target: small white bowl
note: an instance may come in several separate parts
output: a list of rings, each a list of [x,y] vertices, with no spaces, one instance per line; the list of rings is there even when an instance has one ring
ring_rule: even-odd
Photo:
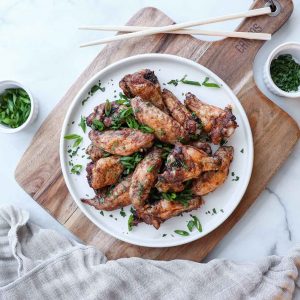
[[[270,54],[266,62],[264,67],[264,71],[263,75],[264,81],[268,89],[273,93],[280,96],[291,98],[296,98],[300,97],[300,86],[297,92],[286,92],[277,87],[275,83],[273,81],[271,77],[270,71],[270,67],[272,60],[282,54],[291,54],[297,63],[300,63],[300,43],[294,42],[289,42],[280,45],[273,50]]]
[[[7,81],[0,81],[0,94],[2,94],[6,89],[13,88],[20,88],[24,89],[29,96],[31,103],[31,110],[29,115],[26,121],[20,126],[16,128],[11,128],[2,124],[0,124],[0,132],[7,133],[15,133],[20,131],[26,128],[33,123],[36,118],[38,114],[38,103],[33,97],[30,91],[21,84],[15,81],[9,80],[5,80]]]

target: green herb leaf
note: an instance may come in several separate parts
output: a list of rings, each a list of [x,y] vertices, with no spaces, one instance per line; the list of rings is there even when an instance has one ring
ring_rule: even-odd
[[[101,90],[103,93],[105,90],[105,88],[101,86],[101,82],[100,81],[98,85],[96,84],[91,88],[90,93],[91,94],[93,95],[95,93],[99,90]]]
[[[221,146],[223,146],[227,144],[228,142],[228,140],[222,139],[220,143]]]
[[[208,87],[216,88],[220,88],[220,85],[219,85],[215,83],[207,82],[209,81],[209,77],[206,77],[202,84],[203,86]]]
[[[191,220],[187,223],[187,226],[190,232],[192,232],[193,228],[195,227],[194,222],[195,221]]]
[[[81,104],[82,104],[83,107],[84,105],[88,100],[90,97],[91,96],[87,96],[86,98],[82,100]]]
[[[181,80],[180,78],[180,82],[184,84],[199,86],[201,86],[200,82],[196,81],[187,80],[186,78],[187,76],[186,74]]]
[[[92,123],[92,127],[94,130],[103,131],[105,127],[103,123],[100,121],[96,119],[94,119]]]
[[[124,217],[126,216],[126,213],[123,208],[121,208],[120,213],[121,216]]]
[[[171,80],[166,84],[171,84],[169,85],[174,84],[172,85],[177,86],[179,81],[177,80],[179,79],[174,79],[176,80]]]
[[[83,139],[82,137],[78,137],[80,138],[76,139],[72,147],[74,147],[74,148],[79,146],[81,143]]]
[[[155,131],[153,129],[146,125],[140,125],[138,129],[145,133],[152,133]]]
[[[181,230],[174,230],[175,233],[182,236],[189,236],[189,233],[187,231]]]
[[[202,226],[197,216],[192,216],[195,228],[200,232],[202,232]]]
[[[75,140],[73,146],[71,147],[75,147],[74,148],[79,146],[81,143],[83,139],[84,138],[79,135],[75,134],[70,134],[65,136],[64,135],[64,139],[69,140]]]
[[[237,181],[241,178],[238,176],[237,176],[233,179],[231,180],[233,181]]]
[[[119,93],[119,95],[120,99],[116,100],[116,103],[121,105],[122,104],[128,106],[130,106],[130,101],[123,93]]]
[[[133,115],[133,111],[131,107],[130,107],[126,109],[124,109],[122,110],[119,115],[121,119],[122,118],[124,119],[126,118],[132,115]]]
[[[80,123],[77,125],[79,125],[85,134],[86,131],[86,121],[85,117],[81,116]]]
[[[193,197],[191,189],[187,188],[183,191],[178,193],[170,192],[166,193],[162,193],[162,198],[168,201],[173,201],[180,202],[182,205],[187,206],[188,206],[188,203]]]
[[[134,224],[134,216],[135,215],[131,214],[128,219],[128,230],[131,231],[132,231]]]
[[[74,165],[71,169],[71,173],[74,174],[79,175],[83,168],[83,166],[79,164]]]
[[[123,173],[126,175],[130,174],[136,167],[136,166],[143,158],[143,156],[139,153],[135,153],[130,156],[125,156],[120,158],[120,160],[124,168],[124,169]]]
[[[98,85],[94,85],[91,89],[91,93],[93,94],[99,90],[100,89]]]
[[[152,172],[155,166],[153,165],[149,167],[148,166],[147,171],[148,173]]]
[[[77,134],[71,134],[64,136],[64,139],[69,140],[71,140],[81,138],[81,136]]]
[[[130,116],[126,118],[126,122],[129,128],[131,128],[138,129],[139,127],[139,125],[135,118],[132,116]]]
[[[164,143],[158,142],[156,140],[155,145],[155,146],[162,149],[163,150],[162,157],[164,159],[166,159],[169,154],[172,150],[172,147],[171,149],[170,145]]]
[[[105,105],[105,115],[108,117],[110,115],[112,106],[111,105],[110,101],[107,99]]]

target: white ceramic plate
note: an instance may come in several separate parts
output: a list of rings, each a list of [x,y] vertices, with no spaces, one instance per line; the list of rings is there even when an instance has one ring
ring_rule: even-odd
[[[216,75],[206,68],[192,61],[175,56],[162,54],[147,54],[130,57],[108,66],[87,82],[75,98],[67,113],[62,130],[60,144],[60,154],[61,166],[66,184],[74,200],[85,215],[102,230],[121,240],[138,245],[152,247],[168,247],[188,243],[204,236],[222,224],[230,215],[239,203],[247,187],[251,174],[253,162],[253,143],[251,131],[247,117],[240,103],[229,87]],[[81,115],[86,116],[90,114],[94,107],[107,99],[114,100],[121,91],[118,84],[124,75],[144,68],[154,70],[162,86],[171,90],[180,100],[184,99],[183,93],[191,92],[205,102],[224,108],[227,104],[231,104],[239,126],[233,136],[229,139],[228,144],[233,146],[235,150],[234,158],[227,181],[222,186],[212,193],[204,197],[205,204],[199,209],[168,220],[157,231],[154,227],[144,224],[140,224],[128,232],[127,221],[130,214],[130,207],[125,207],[126,217],[121,217],[119,209],[112,212],[104,212],[104,216],[92,207],[84,204],[79,199],[83,197],[93,197],[94,193],[87,183],[85,169],[78,175],[70,174],[69,157],[69,150],[73,142],[63,139],[66,134],[76,133],[84,137],[77,156],[72,159],[74,164],[81,164],[85,166],[89,160],[85,157],[81,157],[85,154],[83,149],[89,145],[88,130],[85,135],[78,125]],[[166,83],[173,79],[180,79],[186,74],[188,79],[202,82],[207,75],[211,82],[215,82],[221,85],[221,89],[179,84],[175,87]],[[190,214],[198,216],[201,222],[203,230],[200,234],[196,229],[187,236],[177,235],[174,230],[188,230],[186,224],[191,218]],[[100,81],[106,92],[97,91],[83,106],[82,101],[87,95],[93,85]]]

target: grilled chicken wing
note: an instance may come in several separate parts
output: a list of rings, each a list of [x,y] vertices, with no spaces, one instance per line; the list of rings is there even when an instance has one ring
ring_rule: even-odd
[[[190,142],[189,145],[193,146],[205,152],[209,155],[211,155],[212,154],[212,150],[210,145],[209,144],[209,143],[198,141],[192,141],[194,142]]]
[[[131,204],[131,200],[129,196],[129,190],[131,182],[132,174],[128,176],[125,179],[120,182],[112,189],[107,191],[104,187],[104,191],[100,192],[97,196],[92,199],[81,199],[82,202],[92,206],[99,210],[111,211],[120,208],[124,207],[130,204]]]
[[[175,192],[175,193],[183,191],[185,188],[185,184],[184,186],[183,182],[167,182],[162,178],[160,178],[157,182],[155,186],[160,192]]]
[[[96,161],[108,154],[102,149],[97,147],[92,144],[88,146],[86,150],[86,154],[89,155],[92,160],[93,161],[95,162]]]
[[[154,73],[155,72],[148,69],[144,69],[140,71],[132,74],[127,75],[120,81],[119,85],[122,90],[127,97],[132,98],[137,96],[141,97],[144,101],[149,101],[158,108],[163,111],[168,112],[166,108],[162,99],[162,95],[160,85],[157,78]]]
[[[125,109],[128,109],[128,107],[124,105],[120,104],[118,104],[114,101],[113,101],[109,103],[110,107],[110,111],[108,117],[105,112],[107,103],[102,103],[94,108],[94,111],[86,118],[86,122],[88,126],[92,126],[94,120],[96,120],[101,121],[104,125],[104,126],[108,128],[112,126],[113,122],[114,119],[119,116],[120,112]]]
[[[232,110],[230,106],[226,107],[224,110],[215,106],[206,104],[201,101],[194,95],[188,92],[186,95],[185,103],[189,109],[193,111],[202,122],[204,131],[208,133],[211,139],[214,144],[219,144],[223,138],[227,138],[231,136],[234,132],[236,127],[238,126],[236,122],[236,117],[232,114]]]
[[[158,176],[158,181],[155,187],[161,192],[167,192],[166,188],[172,186],[177,183],[181,183],[191,179],[196,178],[203,172],[211,170],[217,170],[220,166],[220,162],[218,158],[209,157],[205,152],[192,146],[184,145],[177,143],[174,148],[172,152],[169,154],[166,165],[166,169],[163,173]]]
[[[193,119],[192,115],[188,109],[180,102],[172,92],[164,88],[162,94],[163,100],[171,115],[189,134],[199,134],[200,132],[200,128],[198,123]]]
[[[216,171],[211,171],[203,173],[199,178],[194,180],[192,187],[193,194],[200,196],[207,194],[213,191],[218,187],[224,183],[228,175],[230,165],[233,159],[233,155],[234,151],[232,146],[223,146],[218,149],[214,155],[214,157],[221,159],[221,164],[220,168]]]
[[[203,202],[201,197],[196,196],[189,201],[187,206],[179,202],[173,201],[168,201],[163,199],[159,201],[152,205],[145,205],[142,209],[135,211],[135,224],[141,222],[145,222],[146,224],[153,225],[157,230],[160,226],[160,224],[167,220],[184,212],[188,212],[198,208],[202,205]]]
[[[154,131],[155,136],[160,140],[167,143],[174,144],[178,141],[184,140],[188,140],[188,134],[182,126],[176,121],[171,117],[153,105],[149,102],[144,102],[140,97],[136,97],[131,100],[131,104],[134,112],[134,114],[139,123],[151,127]]]
[[[150,191],[154,184],[157,178],[158,172],[161,166],[162,162],[162,149],[154,148],[150,153],[146,155],[144,159],[138,164],[133,174],[132,182],[129,193],[133,206],[136,208],[143,206],[149,195]]]
[[[111,156],[109,157],[99,159],[96,163],[92,162],[88,164],[86,169],[87,173],[87,177],[89,185],[94,189],[99,189],[109,185],[115,184],[120,176],[124,169],[119,157],[115,156]]]
[[[89,136],[93,144],[98,147],[109,153],[122,156],[127,156],[144,149],[150,148],[153,144],[154,139],[154,135],[150,133],[144,133],[138,130],[130,128],[126,128],[119,130],[109,130],[102,132],[96,131],[94,130],[90,131]]]

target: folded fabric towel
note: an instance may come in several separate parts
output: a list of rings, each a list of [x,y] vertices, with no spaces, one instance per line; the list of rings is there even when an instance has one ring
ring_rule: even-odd
[[[90,299],[221,299],[264,299],[291,299],[298,279],[298,269],[300,265],[300,249],[296,249],[287,257],[269,256],[257,263],[246,263],[240,264],[225,260],[216,259],[206,264],[180,260],[176,260],[168,262],[131,258],[108,261],[104,255],[93,247],[84,245],[71,241],[52,230],[42,229],[35,225],[28,223],[29,214],[25,211],[12,207],[0,208],[0,299]]]

